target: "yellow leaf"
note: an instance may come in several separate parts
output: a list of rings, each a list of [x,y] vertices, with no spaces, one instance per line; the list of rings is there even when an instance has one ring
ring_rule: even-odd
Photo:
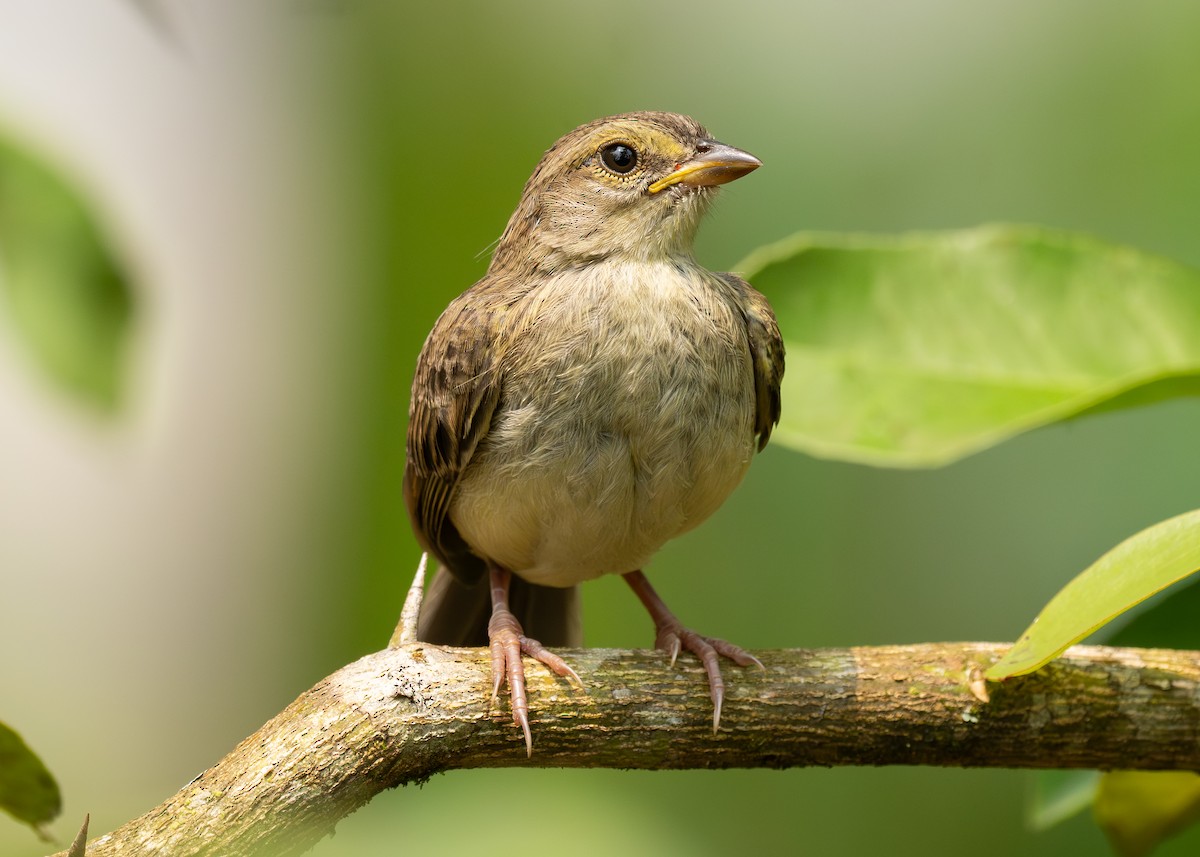
[[[1111,550],[1071,581],[1050,601],[1009,651],[985,673],[985,678],[993,681],[1033,672],[1117,616],[1162,590],[1200,569],[1200,510],[1194,510],[1152,526],[1129,538]]]
[[[1106,833],[1115,851],[1123,857],[1146,857],[1165,839],[1179,832],[1200,818],[1200,775],[1187,771],[1144,772],[1139,771],[1119,771],[1106,774],[1102,777],[1094,803],[1094,813],[1097,823]]]

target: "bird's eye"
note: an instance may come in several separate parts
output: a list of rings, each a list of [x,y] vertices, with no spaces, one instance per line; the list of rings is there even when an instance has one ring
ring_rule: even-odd
[[[600,153],[601,161],[605,168],[618,175],[625,175],[632,171],[637,165],[638,159],[637,151],[625,143],[612,143],[601,148]]]

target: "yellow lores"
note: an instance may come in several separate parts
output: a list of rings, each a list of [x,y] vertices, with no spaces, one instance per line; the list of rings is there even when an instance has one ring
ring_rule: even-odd
[[[547,151],[528,182],[484,278],[453,301],[436,323],[419,357],[412,393],[404,492],[416,535],[441,564],[425,603],[419,632],[430,643],[491,646],[494,696],[507,678],[514,717],[531,751],[522,652],[578,681],[573,669],[541,644],[581,644],[576,584],[606,573],[622,574],[649,611],[657,629],[656,645],[675,656],[684,648],[702,659],[708,675],[717,729],[724,692],[719,655],[745,666],[758,662],[739,647],[686,630],[665,606],[640,570],[665,542],[706,520],[740,482],[755,450],[764,447],[779,416],[784,352],[775,318],[764,297],[735,275],[708,272],[691,255],[695,232],[719,185],[747,174],[762,164],[747,153],[714,141],[696,121],[673,113],[640,112],[598,120],[571,131]]]

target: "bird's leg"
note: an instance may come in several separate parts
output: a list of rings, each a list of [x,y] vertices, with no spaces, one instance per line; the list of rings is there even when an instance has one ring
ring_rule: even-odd
[[[513,720],[523,730],[528,756],[533,753],[522,654],[527,655],[546,665],[559,676],[568,677],[582,685],[578,675],[562,658],[547,649],[538,641],[524,636],[523,628],[509,608],[510,571],[493,563],[489,563],[492,614],[488,626],[493,684],[492,705],[497,702],[500,686],[507,679],[509,690]]]
[[[742,667],[756,665],[761,669],[763,665],[759,660],[741,648],[721,639],[706,637],[684,627],[662,600],[640,569],[622,576],[637,595],[650,614],[656,629],[656,648],[669,653],[673,665],[682,648],[691,652],[700,659],[707,673],[714,710],[713,717],[713,729],[715,734],[719,725],[725,691],[725,684],[720,670],[719,656],[727,657]]]

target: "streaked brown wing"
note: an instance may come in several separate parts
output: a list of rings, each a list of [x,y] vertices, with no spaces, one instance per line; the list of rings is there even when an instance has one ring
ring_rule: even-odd
[[[473,554],[447,516],[459,478],[488,431],[500,396],[502,382],[495,339],[508,308],[502,297],[493,295],[486,278],[451,303],[435,324],[418,358],[410,404],[406,463],[403,488],[406,505],[419,542],[465,584],[478,580],[486,568],[482,560]]]
[[[755,432],[760,452],[767,444],[774,426],[778,423],[781,412],[781,399],[780,388],[785,366],[785,349],[776,318],[766,298],[742,279],[732,274],[720,275],[737,289],[741,308],[746,321],[749,348],[752,356],[756,395]]]

